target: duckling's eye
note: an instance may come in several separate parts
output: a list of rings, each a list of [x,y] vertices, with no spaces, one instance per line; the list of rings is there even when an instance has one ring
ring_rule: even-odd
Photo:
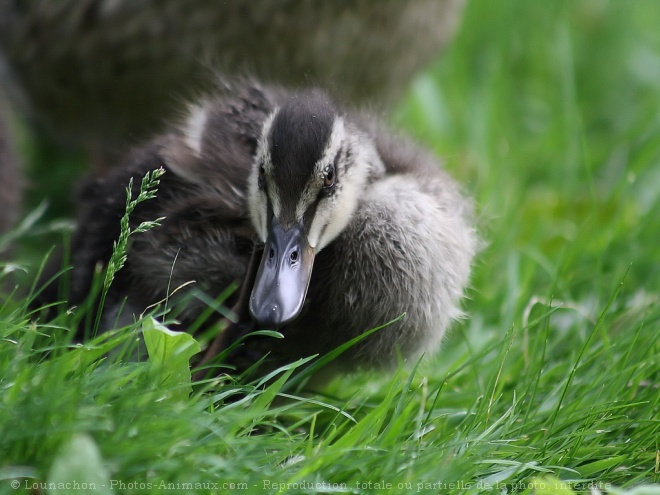
[[[265,191],[265,172],[263,164],[261,164],[259,168],[258,183],[258,188],[263,191]]]
[[[335,184],[336,180],[336,176],[335,169],[334,165],[332,165],[325,171],[323,187],[326,189],[328,189],[332,188]]]

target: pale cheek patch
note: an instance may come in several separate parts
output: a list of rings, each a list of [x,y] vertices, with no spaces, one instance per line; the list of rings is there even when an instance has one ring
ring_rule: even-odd
[[[257,195],[250,198],[250,214],[252,222],[259,237],[262,242],[265,242],[267,235],[267,200],[264,194],[257,190]]]
[[[333,208],[329,200],[321,200],[318,206],[309,231],[308,238],[308,244],[317,252],[325,246],[319,244],[320,238],[327,223],[331,212]]]
[[[267,185],[268,195],[273,209],[273,213],[276,218],[280,218],[282,210],[279,191],[274,181],[268,178],[267,179]]]
[[[268,137],[275,117],[278,111],[277,107],[264,122],[259,140],[257,144],[257,150],[255,156],[255,162],[253,165],[253,171],[258,172],[258,167],[263,164],[266,175],[272,174],[272,162],[268,148]]]
[[[268,136],[274,117],[277,112],[277,108],[266,120],[263,125],[251,171],[248,188],[248,200],[251,219],[254,226],[261,241],[265,242],[267,235],[267,214],[268,200],[265,193],[259,189],[259,178],[260,168],[263,163],[265,173],[267,177],[272,173],[272,165],[270,155],[268,151]],[[269,190],[272,190],[273,184],[267,179]]]
[[[190,108],[190,113],[182,129],[184,142],[193,152],[197,157],[201,156],[202,150],[202,143],[204,132],[208,118],[208,110],[202,106],[194,106]]]
[[[267,234],[267,205],[268,200],[264,191],[260,189],[258,184],[259,168],[258,162],[255,162],[252,169],[249,182],[248,191],[248,198],[249,210],[252,222],[261,240],[265,241]]]
[[[350,184],[337,191],[333,197],[323,200],[319,205],[310,230],[309,237],[310,245],[318,252],[326,246],[339,235],[349,222],[357,206],[357,189]]]
[[[336,238],[347,225],[356,209],[363,185],[363,174],[354,171],[345,176],[340,186],[331,197],[321,200],[317,208],[310,230],[308,238],[310,245],[318,252]]]

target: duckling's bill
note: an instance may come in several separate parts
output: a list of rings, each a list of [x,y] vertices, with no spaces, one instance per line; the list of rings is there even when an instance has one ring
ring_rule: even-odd
[[[312,271],[315,254],[314,250],[309,244],[302,221],[286,229],[273,217],[270,224],[262,258],[256,277],[250,301],[250,311],[255,320],[264,327],[280,328],[293,321],[300,313],[304,304]]]

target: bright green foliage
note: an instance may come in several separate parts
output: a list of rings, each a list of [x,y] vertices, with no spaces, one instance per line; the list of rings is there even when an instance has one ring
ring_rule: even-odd
[[[150,361],[153,367],[153,372],[160,386],[171,394],[175,392],[178,398],[183,399],[187,398],[192,391],[191,384],[190,359],[201,350],[200,345],[190,334],[182,332],[173,332],[158,322],[152,317],[147,317],[143,323],[142,332]]]
[[[114,493],[399,493],[403,494],[506,493],[657,495],[660,478],[660,214],[660,10],[655,0],[616,1],[594,0],[472,0],[467,6],[461,30],[450,49],[416,81],[392,120],[446,158],[446,167],[475,198],[484,247],[477,261],[466,307],[469,318],[455,326],[440,353],[392,372],[342,377],[314,392],[304,388],[313,362],[294,363],[265,377],[219,377],[191,383],[185,364],[196,343],[146,320],[75,345],[71,335],[77,309],[34,323],[20,292],[9,290],[0,302],[0,493],[16,493],[10,481],[46,482],[72,475],[82,464],[90,479],[109,480]],[[0,274],[4,281],[20,280],[18,267],[31,263],[18,255]],[[20,235],[28,242],[40,237],[32,218]],[[150,358],[139,362],[131,358],[141,350],[142,329]],[[34,277],[39,262],[25,268]]]
[[[97,494],[102,495],[110,495],[114,491],[110,488],[111,482],[97,446],[91,437],[85,434],[76,434],[69,441],[64,443],[53,461],[48,477],[47,486],[55,487],[50,492],[59,492],[79,493],[83,495]]]
[[[143,222],[135,228],[130,227],[130,217],[137,205],[155,197],[160,177],[165,173],[164,169],[160,168],[159,169],[146,173],[141,182],[140,190],[137,197],[134,200],[132,196],[133,186],[133,178],[130,179],[126,191],[126,207],[125,212],[121,219],[119,239],[114,243],[112,256],[108,262],[102,287],[101,295],[95,328],[95,334],[99,327],[100,320],[108,292],[117,272],[121,270],[125,264],[127,257],[128,242],[131,235],[142,233],[160,225],[161,218]]]

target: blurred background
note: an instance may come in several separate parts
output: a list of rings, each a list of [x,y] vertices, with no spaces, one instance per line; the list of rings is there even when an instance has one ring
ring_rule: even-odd
[[[476,341],[484,342],[482,331],[497,334],[510,325],[523,325],[535,298],[570,305],[594,322],[621,280],[625,277],[624,293],[615,305],[651,325],[659,322],[647,312],[660,302],[660,179],[660,29],[660,8],[656,2],[645,0],[635,2],[596,0],[544,2],[474,0],[467,4],[460,31],[448,51],[428,72],[418,76],[394,119],[447,159],[447,167],[475,194],[480,214],[483,236],[488,243],[475,272],[470,331]],[[630,330],[631,321],[624,318],[613,325],[613,332]]]

